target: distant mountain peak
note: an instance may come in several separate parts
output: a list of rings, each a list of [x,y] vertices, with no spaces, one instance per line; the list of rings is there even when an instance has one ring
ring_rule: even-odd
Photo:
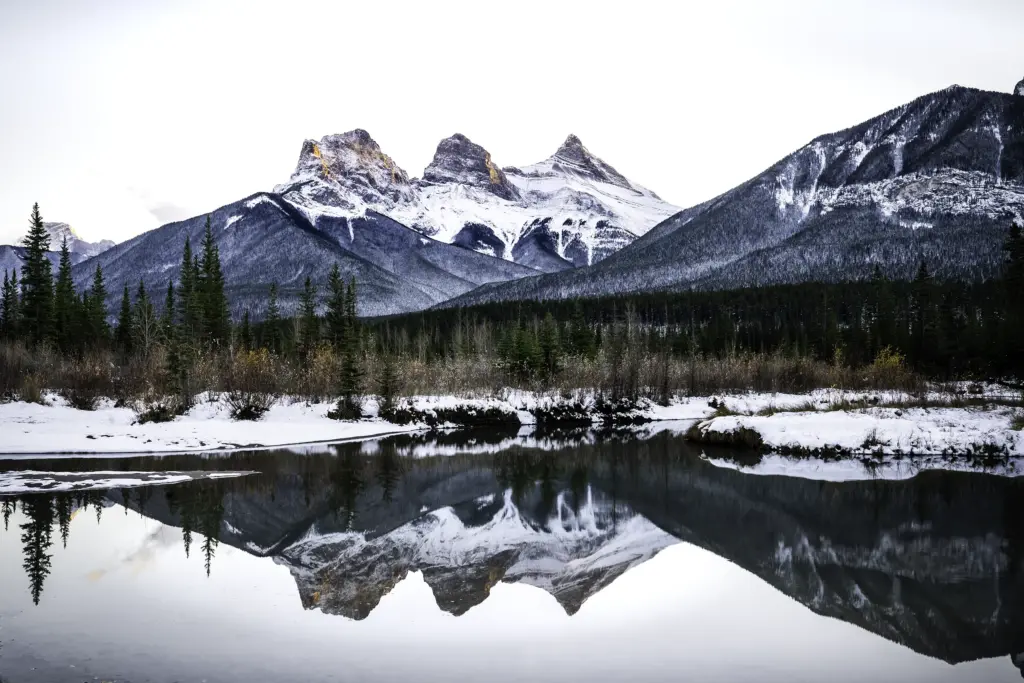
[[[1024,97],[1024,80],[1021,80],[1016,86],[1014,92],[1015,95]]]
[[[500,197],[510,200],[519,200],[519,192],[508,180],[503,171],[492,161],[490,153],[480,145],[474,143],[464,135],[457,133],[439,142],[432,161],[425,170],[423,176],[424,182],[439,183],[455,182],[485,189]]]
[[[68,223],[60,222],[44,222],[44,227],[51,238],[50,251],[59,251],[66,238],[69,250],[73,257],[72,261],[76,263],[101,253],[114,246],[114,242],[109,240],[103,240],[93,243],[82,240]]]

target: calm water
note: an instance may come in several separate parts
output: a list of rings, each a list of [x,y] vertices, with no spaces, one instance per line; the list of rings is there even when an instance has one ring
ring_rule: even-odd
[[[266,451],[204,456],[0,460],[0,471],[57,471],[55,479],[98,490],[20,494],[4,498],[0,546],[0,681],[439,681],[1020,681],[1024,649],[1024,480],[979,473],[929,472],[905,481],[824,482],[717,468],[670,433],[645,438],[581,432],[543,437],[492,433],[400,438],[299,451]],[[135,488],[101,488],[115,472],[255,473],[154,485],[160,477],[134,474]]]

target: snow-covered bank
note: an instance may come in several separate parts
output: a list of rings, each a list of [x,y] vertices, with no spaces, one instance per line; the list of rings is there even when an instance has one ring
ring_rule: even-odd
[[[377,400],[369,396],[362,405],[366,418],[358,421],[335,421],[326,416],[334,404],[326,402],[312,404],[287,397],[278,402],[258,421],[232,421],[228,407],[214,395],[202,395],[195,408],[170,422],[139,424],[135,411],[101,400],[96,411],[77,411],[56,395],[46,396],[46,405],[18,402],[0,403],[0,454],[164,453],[286,446],[365,439],[432,428],[497,425],[513,428],[526,425],[565,426],[644,424],[650,434],[663,428],[686,431],[679,421],[701,422],[692,431],[700,440],[728,442],[733,433],[758,434],[757,445],[774,450],[891,453],[995,452],[1024,455],[1019,433],[1012,430],[1013,409],[996,404],[1020,397],[997,393],[997,388],[987,387],[972,399],[990,402],[990,407],[891,408],[877,407],[915,400],[904,394],[889,392],[864,393],[823,390],[801,395],[749,393],[714,397],[676,397],[665,407],[647,398],[610,403],[594,392],[542,393],[509,390],[483,396],[418,396],[401,399],[386,419],[379,419]],[[962,395],[933,393],[925,398],[934,404],[963,402]]]
[[[121,472],[115,471],[75,472],[14,471],[0,473],[0,495],[7,495],[25,493],[82,491],[173,484],[189,481],[240,477],[255,473],[250,471],[184,472],[167,471],[163,472]]]
[[[962,408],[877,408],[816,412],[782,412],[769,415],[725,415],[698,423],[690,431],[690,438],[707,443],[733,444],[786,453],[825,454],[920,454],[1024,456],[1024,434],[1012,428],[1016,412],[1010,408],[991,406]]]
[[[0,404],[0,453],[40,454],[55,453],[141,453],[178,452],[280,446],[317,442],[354,440],[419,429],[421,425],[398,425],[375,419],[350,422],[332,420],[326,415],[334,405],[278,402],[260,421],[232,421],[226,405],[219,401],[199,403],[186,414],[166,423],[138,424],[136,412],[128,408],[118,408],[108,401],[102,401],[96,411],[83,411],[72,408],[59,398],[49,397],[50,405],[19,402]]]
[[[867,456],[827,460],[816,457],[803,457],[766,454],[749,464],[739,463],[732,460],[714,457],[706,458],[709,462],[719,467],[738,470],[743,473],[770,476],[782,476],[836,482],[872,480],[899,480],[910,479],[925,471],[977,472],[1007,477],[1024,476],[1024,459],[1006,459],[988,466],[953,456],[922,455],[910,457],[890,456],[875,457]]]

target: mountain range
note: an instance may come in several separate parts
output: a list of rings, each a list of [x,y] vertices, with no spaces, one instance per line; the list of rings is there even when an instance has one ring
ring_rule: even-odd
[[[297,166],[288,182],[213,211],[209,217],[220,252],[228,295],[236,312],[246,308],[260,315],[271,282],[281,288],[284,311],[292,308],[306,277],[321,285],[336,262],[345,278],[354,277],[360,285],[360,314],[387,314],[424,309],[484,285],[593,264],[629,243],[678,209],[633,183],[591,153],[572,135],[548,160],[522,169],[497,167],[486,150],[458,134],[442,141],[421,179],[410,179],[363,129],[303,142]],[[114,247],[75,269],[76,283],[84,287],[98,263],[112,283],[143,281],[160,291],[177,276],[186,235],[196,246],[204,233],[206,215],[154,229]]]
[[[625,177],[570,135],[549,159],[527,167],[499,167],[487,150],[459,133],[441,141],[421,178],[411,178],[363,129],[304,142],[289,181],[209,213],[234,311],[260,314],[271,282],[280,285],[284,310],[291,310],[306,277],[321,285],[334,263],[361,285],[360,314],[376,315],[503,300],[564,298],[667,290],[730,288],[810,281],[834,281],[865,278],[877,268],[893,279],[910,279],[923,261],[938,278],[978,281],[995,276],[1003,259],[1002,245],[1011,222],[1024,225],[1024,80],[1009,95],[955,86],[919,98],[847,130],[820,136],[740,186],[697,206],[680,210]],[[97,263],[106,271],[113,303],[121,284],[144,280],[152,291],[177,278],[185,236],[198,244],[207,219],[205,215],[159,227],[112,248],[72,240],[77,285],[86,286]],[[18,247],[0,247],[0,268],[19,264]]]
[[[1004,257],[1002,247],[1011,223],[1024,224],[1024,84],[1017,86],[1013,95],[954,86],[920,98],[849,129],[821,136],[741,185],[709,201],[676,214],[613,255],[587,269],[546,275],[479,289],[447,305],[524,298],[546,299],[694,288],[730,288],[807,281],[836,281],[868,277],[876,266],[893,279],[911,279],[922,260],[938,278],[980,280],[995,276]]]

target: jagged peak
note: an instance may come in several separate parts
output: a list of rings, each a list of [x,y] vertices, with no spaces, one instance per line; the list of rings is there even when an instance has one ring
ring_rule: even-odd
[[[1014,91],[1014,95],[1024,97],[1024,79],[1022,79],[1015,87]]]
[[[319,140],[307,139],[303,143],[296,169],[292,176],[292,182],[314,179],[339,182],[352,180],[369,185],[379,191],[409,184],[408,176],[364,129],[356,129],[343,133],[326,135]]]
[[[574,134],[570,133],[555,153],[548,161],[553,171],[561,171],[583,176],[629,189],[636,190],[632,183],[614,168],[592,153],[585,147],[579,137]]]
[[[424,171],[423,180],[430,183],[442,183],[453,182],[480,187],[508,200],[519,199],[518,191],[508,180],[501,168],[493,162],[490,153],[461,133],[457,133],[440,141],[431,162]]]

